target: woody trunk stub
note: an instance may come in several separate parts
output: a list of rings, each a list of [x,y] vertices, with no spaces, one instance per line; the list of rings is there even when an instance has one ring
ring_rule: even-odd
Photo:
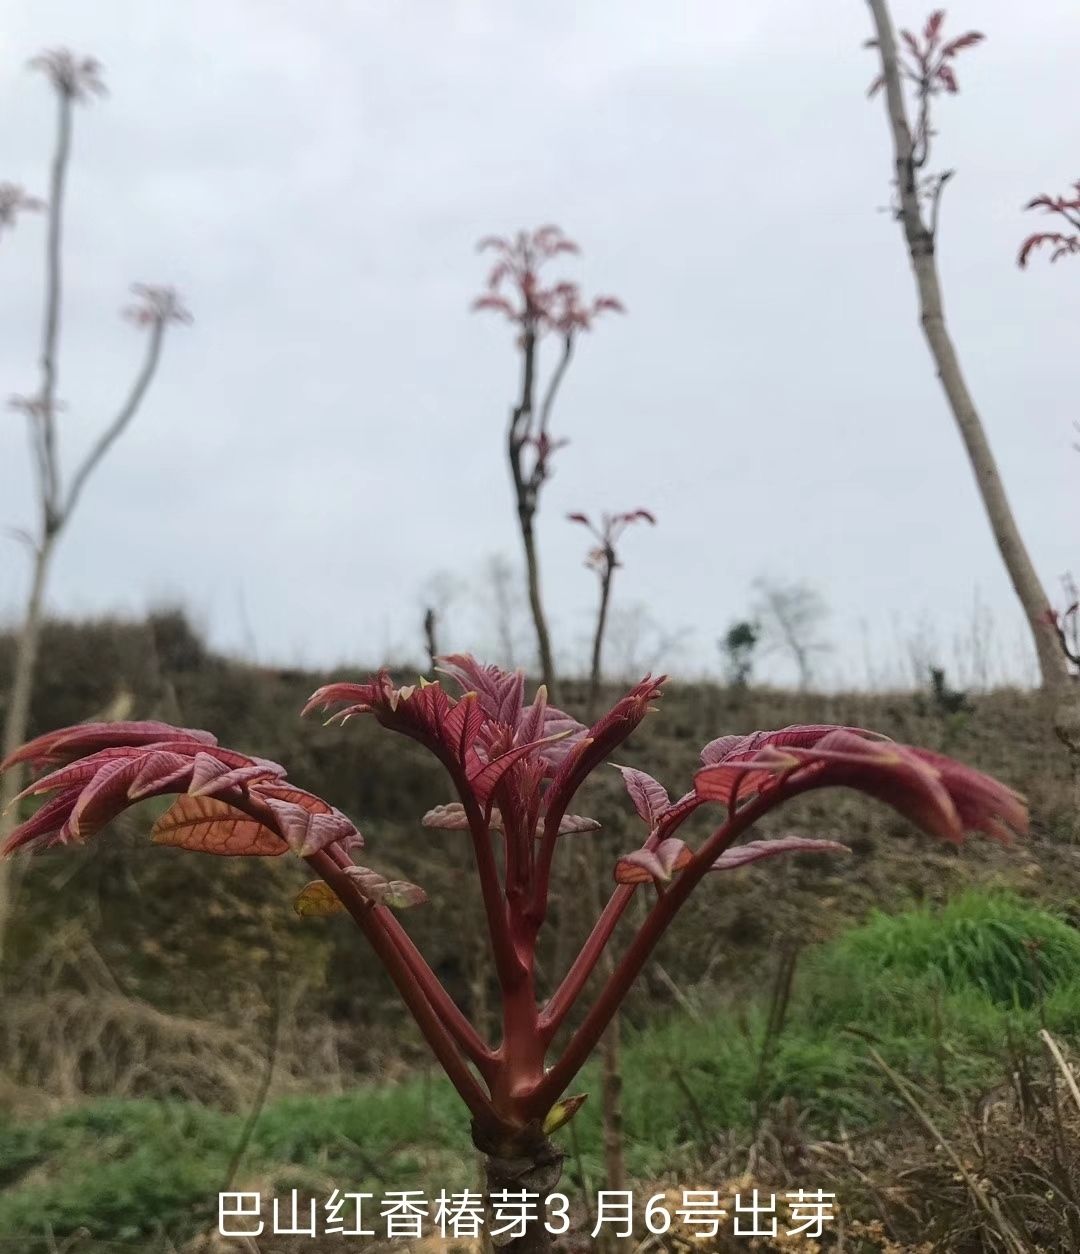
[[[472,1132],[474,1144],[484,1157],[486,1178],[485,1223],[493,1245],[509,1254],[544,1254],[552,1249],[552,1238],[546,1226],[546,1200],[561,1179],[563,1154],[543,1132],[538,1122],[506,1135],[487,1133],[474,1122]],[[529,1223],[524,1236],[514,1236],[511,1232],[494,1236],[493,1229],[502,1225],[493,1222],[495,1217],[492,1199],[502,1193],[521,1195],[523,1190],[536,1198],[536,1218]]]

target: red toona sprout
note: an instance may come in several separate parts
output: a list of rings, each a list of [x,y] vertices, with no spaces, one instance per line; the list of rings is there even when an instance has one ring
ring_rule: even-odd
[[[455,797],[422,817],[424,827],[462,834],[472,843],[502,1004],[502,1034],[497,1043],[484,1040],[446,991],[397,917],[397,911],[426,901],[421,887],[382,876],[358,861],[366,844],[353,822],[331,804],[287,782],[282,766],[222,748],[210,734],[154,722],[89,723],[45,734],[24,746],[1,765],[48,769],[23,794],[50,798],[9,837],[5,852],[37,852],[90,839],[125,809],[150,796],[177,795],[152,829],[155,842],[224,856],[298,856],[317,877],[298,893],[296,910],[306,916],[348,911],[382,962],[433,1052],[473,1117],[473,1139],[488,1159],[488,1188],[526,1188],[546,1196],[558,1180],[561,1156],[548,1136],[572,1117],[583,1098],[564,1096],[651,953],[691,892],[704,878],[782,854],[844,851],[835,841],[788,837],[739,842],[759,819],[794,796],[824,787],[849,787],[879,799],[935,837],[958,844],[967,830],[1004,840],[1027,829],[1023,799],[995,780],[932,751],[908,747],[856,727],[804,726],[721,737],[706,746],[690,790],[673,802],[662,784],[640,770],[619,766],[631,801],[644,826],[644,843],[616,860],[612,894],[576,958],[546,999],[537,996],[534,955],[548,909],[552,862],[564,837],[586,838],[600,825],[571,811],[580,788],[641,722],[660,694],[663,679],[644,678],[589,729],[548,703],[543,687],[527,702],[524,677],[456,655],[441,659],[441,672],[462,690],[455,698],[438,682],[396,689],[385,671],[365,683],[333,683],[316,691],[304,711],[334,710],[332,723],[366,715],[425,746],[444,766]],[[558,1051],[552,1045],[638,889],[652,892],[652,905],[596,996]],[[688,817],[704,806],[719,809],[719,825],[694,848],[678,835]],[[511,1246],[517,1250],[545,1249],[549,1238],[541,1222]]]

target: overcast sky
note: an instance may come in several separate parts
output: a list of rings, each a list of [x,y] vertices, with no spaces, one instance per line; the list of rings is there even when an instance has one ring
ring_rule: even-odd
[[[219,645],[285,663],[379,662],[386,653],[420,655],[421,588],[440,570],[472,578],[495,551],[519,560],[502,435],[517,374],[508,327],[467,310],[485,271],[476,238],[554,220],[583,246],[567,275],[625,300],[629,316],[605,321],[580,344],[553,426],[571,440],[544,495],[540,543],[553,628],[563,656],[580,654],[597,591],[566,511],[651,507],[660,525],[629,534],[615,595],[681,639],[673,665],[716,669],[715,637],[748,607],[756,575],[809,579],[830,603],[831,680],[859,684],[922,633],[944,651],[970,628],[976,597],[993,623],[999,664],[1024,672],[1021,626],[956,433],[919,334],[907,257],[887,204],[891,160],[882,103],[864,98],[875,69],[864,0],[659,3],[655,0],[354,0],[192,0],[181,6],[130,0],[7,0],[0,30],[0,175],[44,194],[55,112],[44,80],[23,68],[38,49],[63,43],[104,62],[110,97],[78,112],[68,208],[66,310],[60,385],[67,464],[110,416],[138,361],[140,334],[117,317],[130,280],[177,284],[197,318],[170,336],[158,379],[135,425],[88,488],[53,571],[50,608],[77,615],[183,601]],[[1073,0],[966,0],[949,10],[949,29],[982,28],[989,40],[957,62],[962,94],[942,102],[936,164],[958,168],[945,199],[939,247],[951,326],[1031,551],[1048,586],[1077,561],[1078,456],[1069,448],[1077,404],[1080,262],[1017,271],[1016,245],[1038,222],[1020,208],[1035,192],[1064,190],[1076,177],[1080,11]],[[0,241],[0,394],[35,390],[44,222],[27,217]],[[0,523],[16,527],[32,517],[25,430],[13,413],[0,426]],[[0,538],[0,610],[13,615],[23,596],[28,563],[16,543]],[[488,647],[491,627],[462,600],[448,612],[453,646]],[[900,26],[922,21],[923,4],[894,6]]]

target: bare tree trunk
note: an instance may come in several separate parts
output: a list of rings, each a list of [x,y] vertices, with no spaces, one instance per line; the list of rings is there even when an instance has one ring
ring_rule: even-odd
[[[529,604],[536,631],[539,661],[542,679],[547,689],[549,700],[556,702],[556,677],[549,632],[541,596],[538,555],[536,550],[533,511],[519,507],[519,520],[526,563]]]
[[[31,587],[23,622],[17,638],[11,694],[5,717],[2,756],[7,757],[26,741],[37,656],[44,613],[44,596],[48,570],[55,541],[55,534],[46,536],[41,546],[35,551]],[[18,886],[17,873],[23,864],[0,858],[0,961],[3,957],[6,932]],[[22,787],[24,774],[21,768],[14,768],[4,773],[0,780],[0,845],[18,822],[11,803]]]
[[[600,688],[602,647],[608,612],[615,557],[610,547],[605,554],[605,566],[601,574],[601,594],[592,652],[586,722],[591,724],[595,717]]]
[[[473,1141],[485,1161],[487,1204],[486,1232],[491,1235],[493,1212],[491,1201],[493,1196],[502,1192],[519,1194],[524,1190],[538,1199],[537,1212],[538,1218],[529,1224],[524,1236],[514,1237],[510,1234],[490,1237],[495,1248],[508,1254],[547,1254],[552,1248],[552,1236],[546,1225],[548,1214],[546,1203],[561,1178],[563,1155],[537,1126],[530,1126],[502,1139],[494,1140],[473,1125]]]
[[[1071,833],[1074,842],[1080,842],[1080,681],[1075,676],[1061,693],[1056,705],[1054,724],[1055,732],[1068,751],[1072,776],[1071,808],[1072,812]]]
[[[52,553],[90,476],[134,417],[156,372],[167,322],[191,320],[172,290],[137,286],[147,304],[135,320],[150,324],[150,336],[143,363],[123,404],[77,468],[65,495],[62,491],[56,422],[58,363],[62,308],[64,200],[72,137],[72,109],[80,89],[56,70],[49,72],[58,96],[57,138],[51,165],[45,268],[45,296],[40,360],[41,385],[35,398],[20,398],[30,420],[37,494],[40,510],[40,531],[35,543],[33,574],[24,619],[16,645],[12,688],[4,722],[3,757],[9,756],[26,740],[44,608],[45,587]],[[0,959],[17,886],[14,865],[0,860]],[[4,812],[22,787],[23,770],[11,770],[0,781],[0,844],[16,823],[16,815]]]
[[[612,1191],[626,1191],[627,1178],[622,1097],[623,1083],[621,1068],[621,1012],[616,1012],[600,1041],[602,1110],[602,1130],[605,1171],[605,1189]],[[604,899],[597,847],[593,846],[582,855],[585,871],[598,907],[602,908]],[[631,1239],[607,1234],[604,1244],[612,1254],[628,1254],[634,1244]],[[615,970],[615,962],[610,947],[603,951],[601,966],[605,979],[610,979]]]
[[[557,701],[556,675],[548,627],[541,596],[539,566],[534,527],[540,494],[548,473],[548,460],[551,450],[547,442],[547,427],[555,396],[573,351],[572,335],[566,336],[562,358],[551,379],[542,403],[538,433],[533,430],[537,340],[535,327],[527,327],[522,342],[522,378],[520,398],[512,412],[507,435],[509,461],[526,564],[528,598],[537,638],[538,657],[542,679],[552,702]],[[525,447],[531,444],[536,447],[532,469],[526,472],[523,460]]]
[[[903,96],[894,35],[886,0],[868,0],[881,54],[888,115],[893,135],[901,218],[918,292],[921,325],[944,391],[964,443],[995,540],[1017,596],[1028,619],[1036,649],[1044,691],[1058,695],[1068,682],[1067,668],[1052,629],[1045,616],[1050,604],[1022,540],[979,414],[967,386],[945,321],[942,294],[935,253],[937,191],[928,225],[920,205],[914,145]]]
[[[426,649],[431,669],[435,668],[438,653],[436,632],[437,626],[437,615],[434,607],[428,606],[425,611],[423,622]]]

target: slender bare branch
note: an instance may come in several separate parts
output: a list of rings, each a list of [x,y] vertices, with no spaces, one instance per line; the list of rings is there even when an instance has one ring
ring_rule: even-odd
[[[936,262],[933,222],[924,220],[917,182],[919,155],[909,123],[894,32],[886,0],[867,0],[876,30],[876,45],[880,52],[888,122],[892,134],[901,219],[917,287],[922,328],[949,405],[963,441],[998,549],[1030,626],[1045,690],[1060,692],[1068,678],[1067,668],[1045,616],[1050,602],[1036,572],[1015,519],[982,420],[966,382],[945,318],[941,285]],[[920,130],[930,124],[920,119]],[[925,94],[919,98],[925,106]]]
[[[158,366],[164,336],[165,324],[159,320],[152,325],[142,366],[123,405],[110,424],[100,435],[73,476],[60,513],[61,524],[67,522],[89,478],[110,448],[133,419],[148,389]]]

